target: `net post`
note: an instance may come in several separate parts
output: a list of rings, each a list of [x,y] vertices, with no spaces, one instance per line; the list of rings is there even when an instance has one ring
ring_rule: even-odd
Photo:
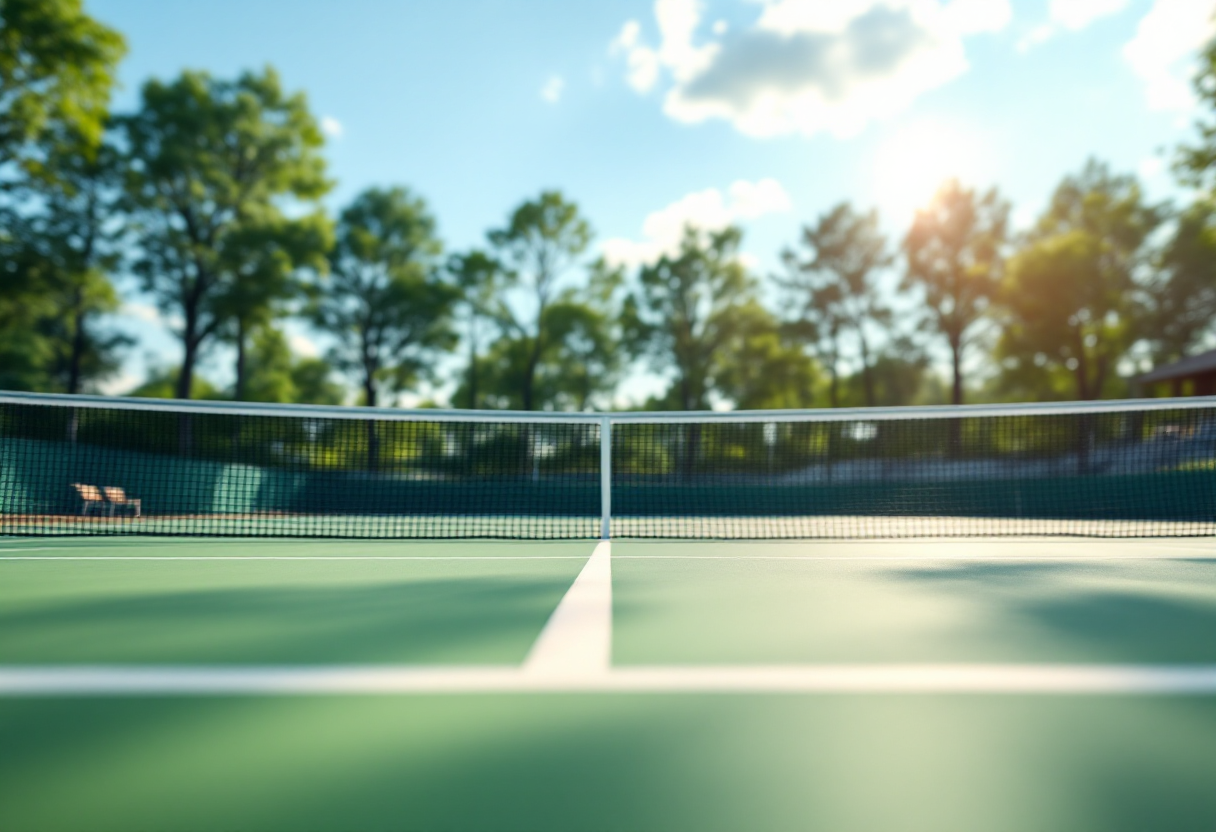
[[[611,462],[611,420],[610,416],[603,416],[600,422],[600,477],[601,499],[601,540],[610,540],[611,496],[611,483],[612,479]]]

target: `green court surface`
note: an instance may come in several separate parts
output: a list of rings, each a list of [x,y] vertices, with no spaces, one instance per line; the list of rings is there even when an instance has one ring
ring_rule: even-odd
[[[298,668],[424,668],[445,680],[450,669],[487,668],[526,673],[591,568],[596,543],[416,542],[0,538],[0,830],[697,830],[1214,830],[1216,821],[1216,683],[1191,689],[946,692],[679,689],[689,669],[721,668],[741,679],[764,668],[977,668],[1169,668],[1216,669],[1216,541],[1035,539],[880,542],[612,542],[607,617],[597,622],[611,638],[611,666],[582,676],[539,662],[558,681],[521,689],[320,693],[189,690],[142,694],[95,690],[20,692],[4,686],[26,670],[234,668],[237,672]],[[610,681],[640,668],[658,674],[655,689],[611,689]]]

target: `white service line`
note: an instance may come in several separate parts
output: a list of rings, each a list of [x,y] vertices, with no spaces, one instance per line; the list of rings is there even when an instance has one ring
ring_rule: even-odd
[[[668,666],[618,667],[598,672],[538,672],[519,667],[401,666],[259,667],[237,666],[161,667],[107,666],[0,667],[0,696],[223,695],[603,693],[998,694],[1094,695],[1104,694],[1216,695],[1216,665],[794,665],[786,666]]]
[[[562,560],[566,559],[583,560],[583,555],[565,556],[28,556],[0,556],[0,561],[181,561],[382,561],[488,561],[511,560]]]
[[[522,672],[528,675],[573,677],[598,676],[607,672],[611,662],[612,618],[611,542],[603,541],[598,544],[585,565],[546,623],[523,664]]]
[[[1167,560],[1216,560],[1216,552],[1208,552],[1206,556],[1178,554],[1113,556],[1097,555],[1048,555],[1044,556],[1028,555],[991,556],[983,555],[953,555],[931,556],[916,555],[896,556],[872,556],[856,555],[840,556],[766,555],[615,555],[615,559],[664,560],[668,559],[691,560],[841,561],[963,561],[980,563],[990,561],[1010,561],[1023,562],[1046,561],[1075,561],[1142,560],[1158,561]]]

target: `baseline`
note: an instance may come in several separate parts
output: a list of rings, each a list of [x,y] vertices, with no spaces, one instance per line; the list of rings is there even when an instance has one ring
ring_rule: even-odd
[[[1216,665],[953,665],[666,666],[622,667],[582,673],[540,673],[520,667],[485,666],[471,667],[385,666],[276,667],[222,666],[172,667],[100,666],[0,667],[0,697],[54,696],[372,694],[645,693],[983,694],[1105,695],[1109,694],[1216,695]]]

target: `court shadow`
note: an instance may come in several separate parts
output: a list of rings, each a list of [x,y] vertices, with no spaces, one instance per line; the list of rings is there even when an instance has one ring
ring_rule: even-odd
[[[573,579],[569,577],[495,577],[480,578],[437,578],[359,585],[223,588],[113,594],[102,598],[74,598],[41,602],[37,607],[0,608],[0,663],[244,663],[277,664],[383,662],[426,663],[519,663]]]
[[[1179,561],[1145,575],[1122,563],[1007,563],[957,562],[929,569],[904,569],[890,573],[902,581],[936,585],[952,593],[960,593],[990,611],[995,622],[1012,620],[1027,623],[1058,641],[1064,648],[1075,647],[1087,662],[1216,663],[1216,565],[1203,561]],[[1207,592],[1195,593],[1196,585],[1210,588]]]
[[[204,698],[49,700],[0,702],[0,794],[0,826],[16,829],[294,829],[508,830],[838,830],[1060,830],[1207,829],[1216,807],[1210,783],[1216,764],[1216,704],[1163,697],[1065,697],[781,696],[610,696],[606,695]]]

